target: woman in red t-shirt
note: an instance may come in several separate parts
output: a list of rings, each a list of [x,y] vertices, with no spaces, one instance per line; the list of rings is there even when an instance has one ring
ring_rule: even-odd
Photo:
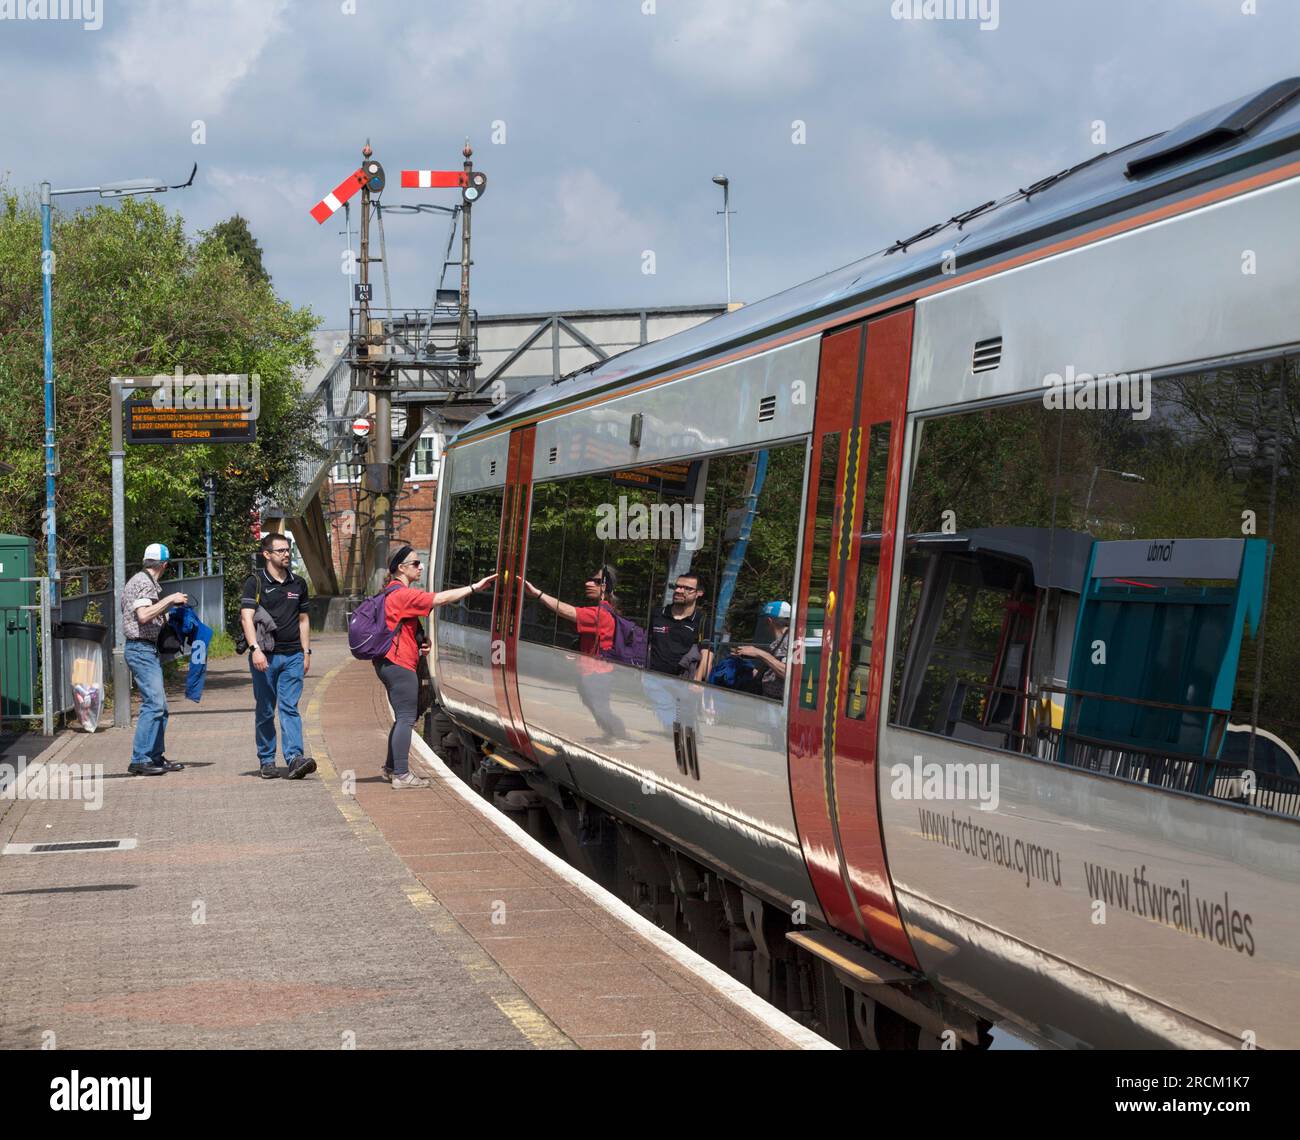
[[[418,668],[421,656],[428,653],[430,647],[419,620],[438,606],[459,601],[491,584],[497,574],[488,575],[472,585],[431,593],[413,587],[421,574],[422,561],[411,557],[414,549],[406,544],[394,555],[389,564],[391,576],[384,603],[387,628],[397,631],[386,657],[374,661],[376,673],[384,685],[395,716],[389,735],[386,762],[382,772],[395,788],[428,787],[430,782],[409,772],[409,754],[411,737],[418,714],[419,686]]]
[[[583,585],[588,605],[576,606],[563,602],[525,581],[524,586],[527,594],[560,617],[575,624],[579,635],[579,652],[596,658],[612,648],[615,634],[614,613],[619,611],[615,596],[616,574],[612,566],[604,565],[587,577]],[[612,666],[593,663],[580,668],[577,687],[581,698],[602,730],[602,735],[594,740],[599,743],[628,745],[627,732],[623,723],[610,707],[610,690],[612,682]]]

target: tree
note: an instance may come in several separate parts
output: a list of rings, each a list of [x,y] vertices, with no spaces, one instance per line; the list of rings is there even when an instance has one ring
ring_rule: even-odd
[[[206,241],[218,243],[241,264],[250,281],[255,284],[259,282],[269,283],[271,279],[264,266],[261,247],[249,230],[247,220],[237,213],[230,218],[217,224],[206,236]]]
[[[125,464],[128,563],[138,559],[147,542],[166,542],[178,558],[202,555],[202,473],[218,476],[213,555],[230,558],[226,585],[237,589],[251,544],[250,517],[263,495],[273,498],[295,485],[300,462],[315,455],[299,377],[316,359],[310,338],[319,318],[282,300],[219,240],[190,241],[180,219],[153,200],[125,199],[118,206],[100,205],[58,218],[54,233],[54,343],[57,392],[57,431],[61,468],[56,494],[61,566],[104,565],[111,561],[110,436],[110,377],[184,373],[257,375],[261,384],[258,440],[248,445],[131,446]],[[0,186],[0,391],[0,439],[10,472],[0,471],[0,531],[38,535],[43,497],[43,438],[42,337],[39,216],[33,203]]]

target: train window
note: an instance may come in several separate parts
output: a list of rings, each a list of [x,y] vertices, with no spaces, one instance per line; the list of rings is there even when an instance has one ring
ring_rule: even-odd
[[[535,485],[532,492],[526,559],[526,575],[528,580],[550,596],[560,596],[567,516],[568,486],[566,482],[549,482]],[[556,644],[557,616],[553,611],[525,597],[520,626],[521,640],[548,645]]]
[[[534,488],[526,573],[529,581],[547,593],[575,605],[584,605],[585,578],[602,564],[612,567],[617,577],[616,597],[622,617],[649,631],[655,611],[672,602],[671,584],[681,574],[696,573],[706,593],[697,603],[704,612],[700,635],[703,646],[753,644],[768,653],[779,639],[779,626],[788,625],[806,445],[800,443],[754,452],[659,464],[541,484]],[[525,640],[570,649],[577,648],[577,630],[534,601],[525,602],[520,636]],[[744,668],[755,694],[780,697],[782,668]],[[739,667],[733,664],[716,683],[729,684]]]
[[[496,571],[503,498],[503,488],[452,495],[449,501],[450,515],[447,532],[447,562],[444,577],[444,588],[472,583]],[[486,629],[490,627],[496,584],[491,589],[468,597],[459,603],[442,606],[438,611],[439,620]]]
[[[863,719],[867,703],[876,611],[881,534],[883,522],[891,429],[890,422],[872,424],[868,434],[866,461],[866,487],[863,502],[858,574],[854,598],[854,616],[849,668],[846,716],[850,719]]]
[[[818,474],[816,509],[810,567],[802,681],[799,699],[801,707],[815,709],[818,703],[822,632],[829,581],[832,538],[838,513],[837,504],[839,453],[839,433],[830,433],[822,437]]]
[[[651,613],[673,602],[673,584],[679,575],[695,574],[706,594],[697,600],[697,608],[708,609],[708,589],[719,545],[718,511],[716,505],[720,499],[711,474],[714,469],[710,459],[704,458],[663,467],[671,470],[671,479],[661,480],[659,488],[661,508],[666,510],[669,525],[656,552],[651,589]]]
[[[705,578],[713,588],[710,642],[716,654],[711,680],[772,699],[782,700],[789,651],[795,564],[806,453],[806,444],[799,443],[718,457],[710,461],[709,480],[716,494],[706,496],[706,511],[716,511],[714,528],[704,536],[717,540],[712,568]]]
[[[682,513],[680,507],[669,509],[673,504],[660,504],[660,486],[665,476],[660,468],[649,467],[617,471],[608,476],[606,496],[598,523],[604,544],[602,563],[611,567],[616,573],[616,599],[620,614],[644,630],[648,630],[655,589],[656,563],[661,562],[660,549],[673,538]],[[662,591],[662,571],[659,571],[659,586]]]
[[[897,724],[1195,793],[1239,799],[1279,810],[1297,802],[1300,782],[1256,765],[1252,791],[1242,792],[1241,731],[1294,750],[1300,738],[1292,684],[1300,669],[1300,639],[1280,635],[1300,617],[1300,519],[1296,470],[1297,420],[1292,363],[1266,362],[1160,378],[1132,377],[1090,382],[1069,400],[1053,398],[925,420],[917,431],[891,691],[891,719]]]

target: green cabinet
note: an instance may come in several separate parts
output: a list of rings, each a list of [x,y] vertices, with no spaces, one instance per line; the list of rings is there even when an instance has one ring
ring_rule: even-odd
[[[35,714],[34,684],[37,668],[38,615],[35,610],[22,608],[37,603],[37,582],[20,580],[34,577],[35,540],[27,537],[0,534],[0,719],[27,717]]]

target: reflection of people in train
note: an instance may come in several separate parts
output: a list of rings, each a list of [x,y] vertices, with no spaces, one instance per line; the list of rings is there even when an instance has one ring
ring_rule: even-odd
[[[710,651],[699,643],[702,614],[698,604],[703,592],[697,575],[692,572],[679,575],[673,586],[672,602],[655,614],[650,628],[648,668],[658,672],[701,682],[708,675],[712,657]]]
[[[765,650],[754,645],[743,645],[736,648],[733,653],[752,662],[761,669],[759,680],[762,694],[767,697],[779,700],[783,697],[791,610],[788,601],[770,601],[763,606],[761,612],[774,638]]]
[[[703,595],[698,575],[691,573],[681,573],[673,586],[672,602],[654,615],[650,625],[648,667],[643,677],[643,688],[655,708],[660,724],[669,731],[675,721],[685,725],[694,725],[696,700],[693,695],[655,674],[662,674],[686,680],[705,681],[712,664],[712,653],[699,642],[702,616],[698,601]]]
[[[619,612],[615,592],[617,577],[612,566],[604,565],[587,577],[584,583],[584,591],[589,605],[575,606],[545,593],[528,581],[523,582],[526,593],[563,619],[575,623],[579,634],[579,652],[593,658],[612,649],[615,632],[614,614]],[[584,663],[579,673],[578,688],[580,696],[602,730],[601,744],[626,743],[626,727],[609,705],[613,668],[605,662],[592,661]]]
[[[620,612],[615,594],[616,574],[612,566],[605,565],[589,575],[584,584],[584,591],[589,605],[575,606],[545,593],[528,581],[523,584],[529,596],[565,620],[576,624],[579,635],[579,652],[595,656],[612,648],[615,630],[614,613]]]

